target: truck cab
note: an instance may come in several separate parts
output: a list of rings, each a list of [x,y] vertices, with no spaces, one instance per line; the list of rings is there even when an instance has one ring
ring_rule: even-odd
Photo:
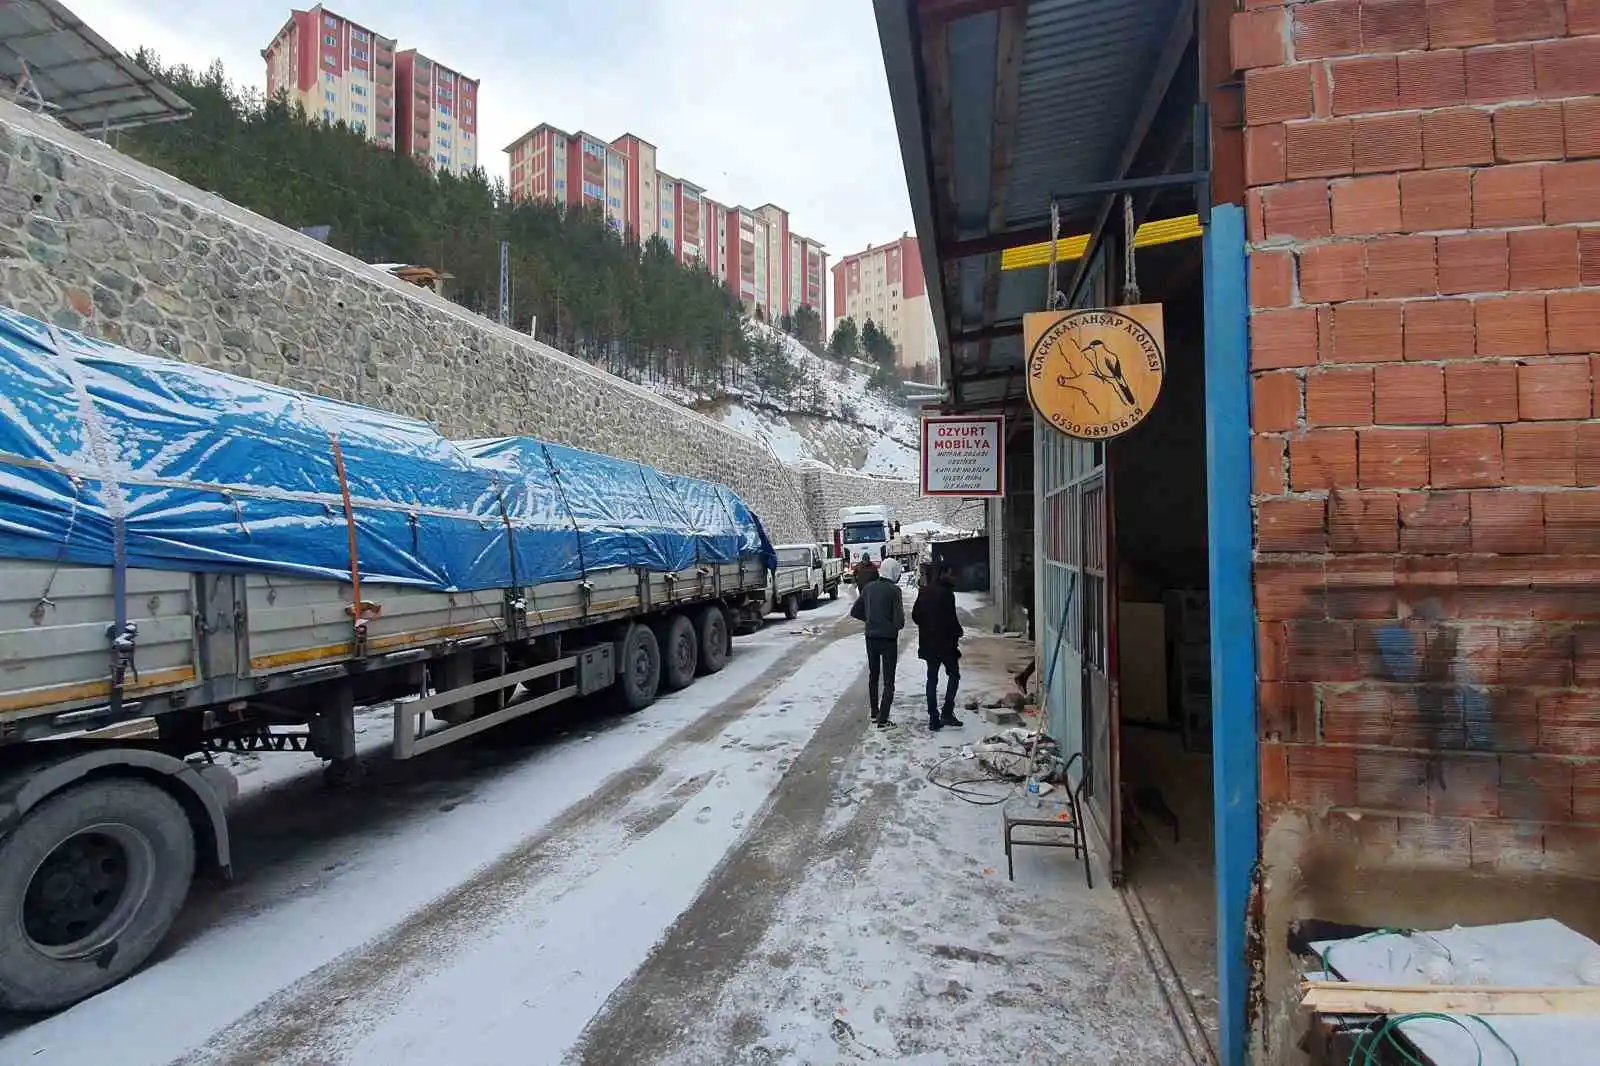
[[[864,559],[880,562],[888,556],[890,542],[894,535],[888,507],[881,505],[843,507],[839,513],[844,568],[848,571],[858,562]]]

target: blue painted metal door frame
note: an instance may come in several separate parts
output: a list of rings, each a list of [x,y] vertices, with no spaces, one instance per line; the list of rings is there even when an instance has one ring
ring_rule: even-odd
[[[1244,212],[1236,205],[1214,207],[1204,237],[1206,429],[1213,724],[1213,767],[1220,1057],[1222,1066],[1245,1066],[1248,1060],[1247,1000],[1250,984],[1247,943],[1252,883],[1259,853],[1258,760],[1256,710],[1255,613],[1253,608],[1248,319]]]

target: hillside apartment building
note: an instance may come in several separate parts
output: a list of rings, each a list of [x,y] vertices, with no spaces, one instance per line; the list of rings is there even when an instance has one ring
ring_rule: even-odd
[[[770,203],[754,209],[725,205],[707,196],[703,187],[658,169],[656,146],[630,133],[611,141],[583,132],[569,133],[546,123],[540,124],[505,149],[510,161],[510,190],[514,200],[538,199],[570,206],[586,206],[601,210],[612,226],[644,240],[656,235],[667,243],[680,263],[699,261],[748,307],[776,319],[809,305],[825,317],[827,255],[820,243],[791,231],[788,211]]]
[[[477,134],[479,83],[413,50],[397,51],[397,41],[318,6],[294,12],[261,55],[266,62],[268,96],[286,92],[291,102],[299,103],[311,118],[344,123],[379,146],[395,150],[406,150],[435,169],[465,176],[479,166]]]
[[[833,269],[834,295],[830,328],[845,317],[852,317],[859,328],[869,319],[885,331],[898,350],[901,369],[931,371],[939,361],[938,341],[917,238],[903,234],[897,240],[843,257]]]

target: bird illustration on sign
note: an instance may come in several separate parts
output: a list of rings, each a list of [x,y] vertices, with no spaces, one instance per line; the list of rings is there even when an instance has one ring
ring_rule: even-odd
[[[1136,405],[1137,401],[1123,374],[1120,361],[1113,350],[1100,338],[1091,339],[1086,345],[1080,345],[1075,337],[1069,333],[1064,338],[1075,348],[1081,358],[1077,360],[1062,358],[1065,365],[1063,373],[1069,380],[1089,378],[1102,383],[1109,388],[1123,405],[1130,408]],[[1069,387],[1081,394],[1090,407],[1098,413],[1103,413],[1104,409],[1096,403],[1085,388],[1075,385]]]
[[[1024,327],[1029,354],[1028,381],[1030,398],[1042,415],[1065,434],[1101,440],[1126,432],[1145,418],[1158,397],[1164,375],[1163,326],[1160,304],[1125,308],[1051,312],[1027,316]]]

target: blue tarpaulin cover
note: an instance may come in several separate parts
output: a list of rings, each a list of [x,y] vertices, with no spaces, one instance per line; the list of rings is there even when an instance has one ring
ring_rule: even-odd
[[[349,490],[361,580],[465,591],[533,585],[612,567],[640,566],[667,572],[757,555],[771,568],[776,558],[758,519],[734,493],[720,485],[663,474],[636,463],[517,437],[454,444],[426,423],[369,408],[305,394],[186,363],[145,356],[0,308],[0,556],[112,567],[120,550],[127,567],[234,572],[261,571],[348,581],[351,561],[344,499]],[[334,440],[344,461],[342,488]]]

